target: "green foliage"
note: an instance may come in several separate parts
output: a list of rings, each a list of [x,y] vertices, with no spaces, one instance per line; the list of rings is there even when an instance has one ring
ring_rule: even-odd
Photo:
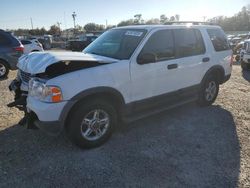
[[[148,25],[155,25],[160,24],[160,19],[156,18],[151,18],[153,19],[147,20],[145,24]]]
[[[25,36],[32,35],[36,36],[43,35],[47,33],[46,29],[44,27],[40,29],[38,28],[32,30],[26,29],[19,29],[14,31],[14,34],[17,36]]]
[[[169,18],[165,15],[161,15],[159,20],[159,18],[154,18],[144,21],[142,18],[142,14],[136,14],[134,17],[134,19],[130,19],[122,21],[117,25],[118,27],[132,25],[138,25],[145,24],[149,25],[164,24],[169,21],[179,21],[180,17],[180,15],[176,14],[178,15],[172,16]]]
[[[105,30],[104,29],[104,25],[101,25],[93,23],[89,23],[85,25],[84,28],[86,32],[101,31]]]
[[[117,26],[120,27],[122,26],[135,25],[134,19],[128,19],[130,20],[121,21],[120,24],[119,22]]]
[[[59,27],[56,25],[52,25],[49,30],[48,33],[48,34],[53,35],[59,35],[61,32],[60,27]]]
[[[250,6],[248,5],[247,7],[243,7],[241,11],[235,15],[231,17],[218,16],[208,20],[210,22],[212,22],[219,25],[226,31],[250,31]]]
[[[246,5],[248,6],[242,8],[242,10],[238,13],[231,17],[218,16],[211,19],[207,20],[208,22],[212,22],[219,25],[226,31],[250,31],[250,5]],[[165,24],[166,22],[173,21],[179,21],[181,16],[177,14],[174,16],[167,17],[165,14],[160,15],[160,18],[154,18],[144,21],[142,17],[142,14],[136,14],[133,18],[126,20],[122,21],[117,25],[118,27],[122,26],[135,25],[148,24],[146,25]],[[53,24],[47,32],[45,28],[38,29],[40,28],[32,29],[34,30],[24,29],[18,29],[13,31],[15,35],[19,36],[24,35],[38,35],[36,36],[47,34],[56,35],[60,35],[61,31],[59,26],[55,24],[54,26]],[[88,23],[83,27],[79,25],[76,26],[75,30],[75,34],[80,34],[86,31],[86,32],[101,31],[105,30],[105,29],[104,25],[101,25],[93,23]],[[110,25],[112,26],[107,26],[106,30],[117,26],[113,25]]]

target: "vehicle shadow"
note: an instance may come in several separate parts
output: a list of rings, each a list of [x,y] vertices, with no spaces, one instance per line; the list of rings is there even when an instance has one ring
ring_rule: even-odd
[[[4,78],[0,78],[0,81],[8,80],[8,77],[2,77]]]
[[[72,145],[64,136],[58,137],[50,137],[39,131],[25,130],[17,125],[4,130],[0,132],[0,187],[32,187],[36,186],[49,187],[53,186],[58,187],[74,187],[82,185],[89,187],[209,187],[237,187],[240,168],[240,148],[234,120],[230,112],[218,106],[213,106],[205,108],[200,108],[195,105],[191,104],[183,107],[152,116],[120,127],[109,141],[101,147],[89,150],[82,150]]]
[[[243,78],[249,82],[250,82],[250,71],[244,71],[246,70],[242,71],[242,74]]]

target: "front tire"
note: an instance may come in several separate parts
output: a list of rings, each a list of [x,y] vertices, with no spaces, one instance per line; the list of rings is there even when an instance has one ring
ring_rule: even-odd
[[[115,126],[117,123],[117,114],[115,108],[109,103],[103,100],[93,100],[89,101],[85,101],[81,102],[74,107],[72,112],[70,115],[66,130],[69,137],[71,141],[77,145],[82,148],[92,148],[97,147],[101,145],[107,141],[111,136]]]
[[[198,104],[201,106],[209,106],[213,104],[216,99],[218,95],[219,89],[219,85],[218,81],[216,77],[211,75],[206,78],[201,87],[201,90],[199,96]]]
[[[9,68],[6,62],[2,61],[0,61],[0,79],[6,78],[9,72]]]

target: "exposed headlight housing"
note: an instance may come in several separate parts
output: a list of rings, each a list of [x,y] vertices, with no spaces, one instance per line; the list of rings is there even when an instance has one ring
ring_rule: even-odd
[[[60,88],[56,86],[49,86],[47,85],[43,82],[37,79],[34,78],[29,81],[29,95],[38,99],[42,101],[47,102],[55,103],[60,102],[63,100],[62,93]]]

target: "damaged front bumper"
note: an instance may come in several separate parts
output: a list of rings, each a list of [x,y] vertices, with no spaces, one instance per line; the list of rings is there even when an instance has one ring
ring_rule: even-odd
[[[19,81],[16,79],[14,80],[13,80],[9,86],[9,90],[12,92],[14,92],[14,101],[6,105],[9,107],[15,107],[22,111],[26,111],[26,101],[28,93],[28,91],[25,91],[21,89],[21,85],[22,85],[21,81]]]
[[[48,103],[40,101],[34,98],[29,96],[27,99],[27,115],[31,118],[30,125],[33,123],[35,126],[49,134],[55,136],[60,134],[63,130],[64,126],[64,122],[62,118],[62,113],[66,104],[69,102],[65,101],[58,103]]]

